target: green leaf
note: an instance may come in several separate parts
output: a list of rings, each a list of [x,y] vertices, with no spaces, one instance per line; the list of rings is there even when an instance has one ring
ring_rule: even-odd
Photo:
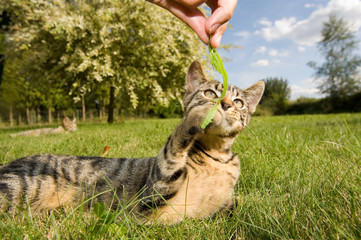
[[[219,106],[219,103],[218,103],[215,105],[210,109],[202,123],[201,128],[204,129],[212,122],[216,112]]]
[[[217,101],[219,103],[210,109],[206,116],[201,125],[201,128],[204,129],[208,126],[209,123],[211,123],[215,115],[217,109],[221,102],[221,101],[225,96],[227,91],[228,85],[228,76],[225,69],[221,58],[216,49],[211,47],[210,43],[208,47],[211,62],[213,69],[222,75],[223,79],[223,90],[220,97]]]
[[[226,93],[228,86],[228,76],[223,64],[222,60],[216,49],[211,47],[211,45],[209,45],[209,53],[211,61],[212,66],[214,70],[215,70],[222,75],[224,87],[221,95],[220,100],[226,95]]]

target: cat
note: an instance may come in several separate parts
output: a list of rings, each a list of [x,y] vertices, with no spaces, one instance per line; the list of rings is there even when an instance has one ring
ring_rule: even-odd
[[[34,129],[20,132],[12,134],[10,134],[10,137],[25,136],[36,136],[52,134],[57,134],[70,132],[75,131],[77,130],[76,119],[71,120],[67,117],[65,117],[62,122],[62,126],[58,126],[57,128],[46,128]]]
[[[194,61],[190,66],[186,76],[184,103],[184,116],[156,157],[136,159],[92,157],[43,154],[21,158],[14,161],[0,169],[0,190],[1,208],[7,210],[19,205],[26,199],[31,208],[35,210],[50,210],[65,205],[79,204],[79,199],[95,196],[92,200],[107,203],[115,208],[123,203],[133,202],[129,212],[142,222],[148,224],[154,223],[171,225],[178,223],[187,218],[201,219],[229,209],[233,204],[233,192],[240,173],[240,165],[239,158],[232,152],[231,147],[241,130],[247,126],[263,93],[265,84],[261,81],[244,90],[234,86],[229,86],[226,96],[222,100],[212,122],[204,130],[200,126],[209,109],[217,103],[216,99],[220,97],[224,85],[215,80],[207,80],[201,65],[198,61]]]

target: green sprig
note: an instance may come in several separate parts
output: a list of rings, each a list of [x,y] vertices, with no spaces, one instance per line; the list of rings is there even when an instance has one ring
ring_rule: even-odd
[[[228,76],[225,69],[221,58],[216,49],[216,48],[211,47],[210,42],[208,47],[210,58],[213,69],[222,75],[223,79],[223,90],[219,99],[216,100],[217,104],[210,109],[203,121],[200,128],[204,129],[212,122],[216,112],[218,108],[221,103],[221,101],[225,96],[227,91],[228,85]]]
[[[219,101],[225,97],[228,86],[228,76],[223,64],[222,60],[215,47],[213,49],[209,43],[208,49],[209,47],[209,53],[212,66],[214,70],[215,70],[222,75],[223,79],[223,83],[224,87],[220,98]]]

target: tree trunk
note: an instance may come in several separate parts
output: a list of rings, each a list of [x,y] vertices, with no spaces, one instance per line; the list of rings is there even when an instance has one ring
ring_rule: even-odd
[[[86,118],[86,109],[85,102],[85,98],[86,97],[82,96],[82,121],[85,122]]]
[[[99,116],[99,120],[102,120],[103,116],[102,111],[102,105],[99,101],[98,110]]]
[[[48,109],[48,121],[50,125],[52,122],[52,112],[50,106]]]
[[[33,109],[30,109],[29,114],[30,112],[30,119],[31,125],[34,125],[35,123],[35,116],[36,118],[35,113]]]
[[[101,107],[101,114],[102,118],[105,117],[105,104],[103,103]]]
[[[30,110],[27,106],[26,111],[26,116],[27,124],[30,125],[31,125],[31,121]]]
[[[11,104],[9,111],[9,119],[10,127],[14,126],[13,125],[13,108]]]
[[[114,86],[110,86],[110,96],[108,108],[108,123],[113,123],[114,121],[114,112],[115,96],[115,88]]]
[[[36,111],[37,117],[36,118],[36,122],[39,123],[41,122],[41,115],[40,108],[41,107],[37,106]]]
[[[22,121],[22,117],[20,112],[18,115],[18,123],[16,124],[21,125]]]
[[[114,111],[114,118],[117,119],[119,114],[119,112],[117,108],[115,108]]]

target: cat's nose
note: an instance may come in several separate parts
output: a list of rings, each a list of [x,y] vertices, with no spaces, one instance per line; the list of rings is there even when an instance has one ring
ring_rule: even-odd
[[[225,102],[221,102],[222,109],[225,111],[232,106],[231,105],[231,104]]]
[[[231,107],[232,105],[232,100],[230,98],[226,97],[224,97],[221,101],[221,105],[223,110],[225,111]]]

